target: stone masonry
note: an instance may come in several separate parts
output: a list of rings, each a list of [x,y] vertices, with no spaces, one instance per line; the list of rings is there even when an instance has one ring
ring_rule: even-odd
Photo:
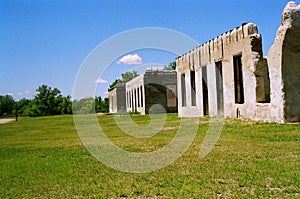
[[[176,58],[176,71],[167,71],[156,68],[147,69],[145,73],[124,84],[117,86],[109,91],[111,113],[124,112],[138,112],[142,114],[166,112],[178,112],[179,117],[199,117],[207,115],[212,116],[223,115],[227,117],[247,118],[257,120],[283,123],[300,122],[300,5],[294,2],[289,2],[284,9],[282,16],[282,22],[279,28],[274,42],[268,53],[267,58],[263,57],[262,44],[262,37],[259,33],[257,26],[253,23],[246,23],[215,38]]]
[[[163,70],[160,68],[148,68],[145,72],[132,80],[126,83],[126,102],[127,112],[138,112],[142,114],[154,113],[171,112],[177,112],[177,99],[176,94],[177,88],[176,75],[176,71]]]
[[[284,9],[282,16],[282,22],[277,32],[275,40],[268,53],[268,62],[270,70],[271,88],[271,99],[270,112],[267,117],[272,121],[287,122],[300,122],[300,6],[294,2],[289,2]]]
[[[125,97],[126,99],[125,92],[125,84],[123,83],[118,83],[116,86],[108,90],[109,92],[109,113],[115,113],[126,112],[126,104]]]
[[[151,67],[153,68],[147,68],[145,72],[137,77],[126,83],[119,83],[114,87],[108,90],[109,92],[109,112],[115,114],[115,113],[134,112],[138,112],[142,114],[154,113],[177,112],[177,91],[176,70],[163,70],[163,68]]]
[[[279,122],[283,123],[288,122],[298,122],[300,119],[300,47],[300,6],[293,2],[289,2],[285,8],[282,17],[282,22],[273,45],[269,51],[268,58],[263,58],[262,45],[262,38],[256,25],[252,23],[244,24],[217,37],[176,58],[177,71],[178,97],[178,112],[180,117],[198,117],[206,115],[214,116],[218,115],[222,115],[230,117],[239,117],[259,120]]]

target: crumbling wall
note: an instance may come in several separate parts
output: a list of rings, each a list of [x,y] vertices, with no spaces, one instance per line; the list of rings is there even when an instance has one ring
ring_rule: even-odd
[[[113,113],[124,112],[126,111],[126,101],[125,88],[125,84],[123,83],[118,83],[114,88],[110,89],[109,90],[109,113]]]
[[[122,112],[126,112],[126,100],[125,85],[123,84],[122,86],[118,86],[117,89],[116,93],[117,99],[116,97],[117,103],[117,111],[118,113]]]
[[[145,114],[145,97],[144,78],[144,74],[142,74],[126,83],[126,102],[127,112],[138,112],[142,114]]]
[[[155,113],[172,112],[177,112],[177,92],[176,94],[177,87],[176,75],[177,76],[175,69],[174,71],[163,70],[157,71],[147,71],[144,73],[145,95],[145,100],[146,98],[145,105],[146,105],[145,110],[146,113],[150,113],[149,112],[152,106],[152,109],[153,109],[154,105],[158,104],[162,106],[155,106],[157,110],[152,110],[151,111]]]
[[[256,61],[254,65],[255,65],[255,69],[254,74],[256,78],[256,102],[259,103],[269,103],[270,101],[270,82],[268,66],[267,60],[268,59],[264,58],[262,59],[254,60]]]
[[[150,108],[152,113],[177,112],[177,95],[176,91],[177,89],[176,72],[174,69],[173,71],[163,70],[160,68],[149,68],[142,74],[137,77],[126,83],[126,97],[127,111],[132,112],[136,111],[142,114],[146,114],[150,113]],[[161,106],[153,106],[158,104]]]
[[[190,117],[199,116],[203,116],[203,101],[202,68],[207,67],[207,78],[209,115],[214,116],[222,113],[226,116],[235,117],[256,118],[256,102],[269,102],[269,93],[270,88],[267,61],[263,58],[262,47],[262,40],[256,25],[252,23],[248,23],[227,32],[209,41],[186,53],[176,59],[178,76],[179,112],[179,116],[185,116]],[[241,56],[243,87],[243,94],[245,99],[240,103],[236,103],[235,98],[234,63],[234,57]],[[196,88],[197,106],[191,106],[190,99],[190,80],[189,71],[194,69],[196,73]],[[185,74],[186,80],[186,95],[187,103],[184,108],[180,102],[182,97],[180,78],[180,74]],[[217,86],[218,80],[218,76],[222,77],[221,88]],[[221,98],[219,93],[222,93]],[[217,66],[219,66],[219,71]]]
[[[294,2],[289,2],[284,9],[282,16],[282,22],[277,32],[275,40],[268,53],[268,61],[270,70],[271,88],[271,105],[270,109],[271,113],[270,118],[272,121],[283,122],[300,122],[300,5]]]
[[[114,88],[110,90],[109,91],[109,113],[116,113],[117,111],[116,91],[118,89]]]

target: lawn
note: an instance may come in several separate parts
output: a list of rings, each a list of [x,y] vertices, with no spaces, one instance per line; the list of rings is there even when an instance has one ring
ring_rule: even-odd
[[[205,158],[199,158],[199,151],[209,125],[209,118],[201,118],[199,128],[195,140],[185,154],[170,165],[160,170],[142,174],[126,173],[109,168],[94,158],[84,147],[77,133],[72,115],[29,118],[20,118],[19,121],[0,125],[0,198],[81,198],[85,197],[106,198],[226,198],[300,198],[300,124],[282,124],[255,122],[248,120],[226,119],[221,136],[213,150]],[[176,114],[169,114],[164,129],[159,133],[148,139],[131,137],[122,132],[115,123],[113,116],[99,116],[98,119],[104,131],[113,143],[124,149],[134,152],[147,152],[157,150],[172,140],[177,131],[180,121]],[[148,116],[141,116],[136,115],[131,116],[138,125],[145,126],[150,122]]]

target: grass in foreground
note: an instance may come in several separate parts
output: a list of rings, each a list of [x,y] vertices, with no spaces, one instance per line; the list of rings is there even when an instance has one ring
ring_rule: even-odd
[[[276,197],[283,198],[299,198],[300,177],[300,124],[287,125],[227,119],[218,143],[210,154],[201,160],[198,156],[201,144],[208,128],[208,118],[201,118],[197,136],[190,148],[184,155],[172,164],[161,170],[144,174],[137,174],[125,173],[111,169],[94,159],[84,147],[78,137],[72,116],[51,116],[53,117],[22,118],[16,123],[0,124],[0,198],[74,198],[79,197],[114,198],[122,197],[137,198],[201,198],[205,197],[238,198]],[[161,132],[149,139],[132,138],[121,132],[116,125],[112,116],[100,116],[98,120],[108,137],[117,145],[129,151],[140,152],[152,151],[162,147],[171,140],[176,133],[176,128],[166,128]],[[176,114],[169,114],[165,127],[178,127],[180,121]],[[149,116],[132,116],[138,125],[144,126],[149,123]]]

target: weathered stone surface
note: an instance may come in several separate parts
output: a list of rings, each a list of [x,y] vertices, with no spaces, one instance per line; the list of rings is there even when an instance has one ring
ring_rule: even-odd
[[[110,89],[109,90],[109,113],[114,113],[125,112],[126,110],[126,103],[125,88],[125,84],[123,83],[118,83],[114,88]]]
[[[279,28],[273,45],[269,51],[267,59],[263,57],[262,46],[262,39],[255,24],[251,23],[244,24],[217,37],[178,57],[176,60],[177,65],[178,99],[178,104],[179,116],[186,117],[196,117],[204,115],[204,107],[209,110],[209,115],[213,116],[221,113],[230,117],[240,117],[260,120],[280,122],[299,122],[300,118],[300,9],[300,5],[294,2],[289,2],[284,9],[282,16],[282,22]],[[196,106],[191,105],[191,94],[190,73],[191,69],[196,71]],[[203,71],[207,72],[206,76],[207,92],[203,90],[205,83],[202,82]],[[204,105],[204,96],[208,96],[208,103]],[[240,65],[238,71],[236,65]],[[218,75],[222,79],[221,84]],[[220,111],[220,107],[225,109]]]
[[[177,111],[177,101],[178,103],[178,114],[182,117],[199,117],[207,114],[211,116],[220,115],[231,117],[239,117],[259,120],[279,122],[283,123],[300,121],[300,5],[294,2],[289,2],[284,9],[282,16],[282,22],[279,28],[274,42],[268,53],[268,57],[264,59],[262,48],[262,38],[256,25],[252,23],[244,24],[217,37],[176,58],[177,72],[173,71],[150,70],[126,83],[126,95],[121,91],[111,91],[110,95],[114,98],[116,92],[126,96],[126,111],[140,111],[142,114],[149,113],[150,107],[156,104],[162,105],[156,107],[156,113],[165,111],[170,112]],[[124,107],[124,104],[113,104],[111,106]]]
[[[254,60],[254,63],[255,67],[254,74],[256,78],[256,102],[259,103],[269,103],[270,101],[270,83],[268,67],[267,59],[265,58],[261,59]]]
[[[300,5],[294,2],[289,2],[284,9],[282,16],[282,22],[277,32],[275,40],[268,54],[268,61],[270,69],[271,89],[271,119],[280,122],[295,122],[300,121]]]
[[[157,68],[149,68],[144,73],[130,81],[126,83],[126,93],[127,111],[132,112],[136,111],[142,114],[148,114],[151,108],[151,113],[177,112],[177,92],[176,70],[172,71],[164,70]],[[158,104],[160,106],[154,106]]]
[[[204,115],[204,107],[209,110],[209,115],[214,116],[214,115],[223,114],[226,116],[235,117],[238,115],[240,117],[254,118],[256,114],[256,101],[262,102],[269,101],[269,81],[267,61],[263,58],[262,47],[262,40],[256,25],[252,23],[248,23],[227,32],[205,43],[181,56],[176,59],[178,75],[177,79],[178,83],[178,90],[179,116],[188,117],[198,117]],[[242,74],[239,81],[243,80],[244,84],[243,88],[235,85],[234,68],[234,57],[240,57],[241,61]],[[203,93],[202,68],[207,67],[207,93]],[[235,102],[236,88],[240,88],[243,92],[244,98],[243,102],[239,103]],[[196,77],[196,90],[192,91],[190,82],[191,80],[190,71],[195,69]],[[196,91],[196,105],[193,106],[191,102],[191,93]],[[181,87],[183,79],[179,78],[185,73],[185,94],[182,91]],[[186,106],[182,105],[181,100],[184,96],[185,95],[186,101]],[[208,95],[208,104],[204,104],[204,95]],[[220,74],[222,81],[217,79]],[[219,69],[216,67],[219,63]]]

